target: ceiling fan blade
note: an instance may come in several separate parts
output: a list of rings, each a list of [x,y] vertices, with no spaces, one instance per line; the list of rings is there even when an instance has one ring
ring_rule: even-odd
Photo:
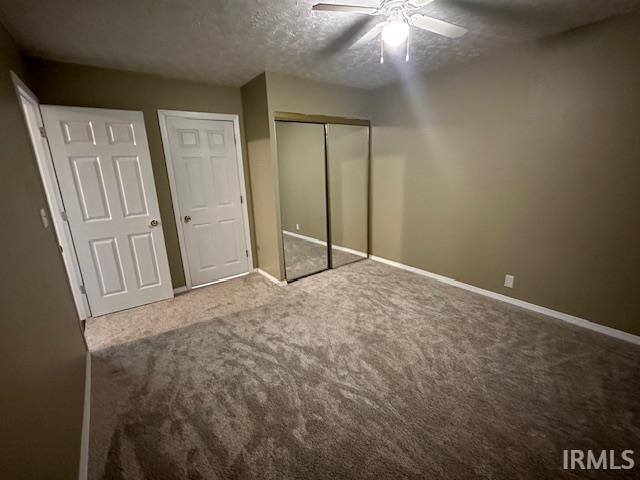
[[[316,11],[320,11],[339,12],[372,15],[378,12],[378,8],[374,7],[352,5],[334,4],[320,3],[312,6],[312,10]]]
[[[367,43],[372,40],[379,35],[384,27],[387,23],[387,21],[381,21],[375,25],[367,31],[354,42],[349,48],[359,47]]]
[[[410,17],[410,24],[422,29],[453,39],[461,37],[467,33],[467,29],[435,18],[419,14],[415,14]]]
[[[363,15],[358,17],[348,27],[337,36],[332,38],[330,42],[321,49],[322,53],[329,55],[334,55],[354,45],[359,39],[373,28],[385,17]]]
[[[420,8],[425,6],[428,4],[433,2],[435,0],[411,0],[410,2],[410,6],[413,7]]]

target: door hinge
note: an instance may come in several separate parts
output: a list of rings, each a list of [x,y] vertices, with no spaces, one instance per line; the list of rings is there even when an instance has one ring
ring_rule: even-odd
[[[241,204],[243,204],[243,197],[241,194],[240,199]]]
[[[237,145],[237,142],[238,144],[237,138],[235,134],[233,136],[234,140],[234,144]]]
[[[248,259],[249,254],[248,250],[245,250],[246,256]]]
[[[81,293],[86,295],[86,290],[84,285],[80,285],[79,288],[79,289]]]
[[[44,126],[40,126],[39,129],[42,138],[47,138],[46,133]]]
[[[68,217],[66,211],[61,211],[60,214],[63,221],[68,222]]]

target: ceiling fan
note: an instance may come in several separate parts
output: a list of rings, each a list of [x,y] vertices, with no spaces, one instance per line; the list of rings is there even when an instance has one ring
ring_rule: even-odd
[[[395,47],[405,43],[406,51],[405,60],[409,61],[409,41],[411,26],[416,27],[452,39],[459,38],[468,32],[465,28],[428,16],[419,13],[416,11],[435,0],[381,0],[379,7],[338,4],[318,3],[311,8],[315,11],[349,13],[367,15],[379,18],[378,22],[350,46],[353,47],[360,46],[381,34],[380,63],[384,63],[384,44]]]

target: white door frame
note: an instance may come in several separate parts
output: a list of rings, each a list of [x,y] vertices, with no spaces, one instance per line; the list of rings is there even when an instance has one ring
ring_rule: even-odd
[[[44,134],[44,125],[40,109],[40,103],[37,97],[12,70],[11,75],[23,116],[31,138],[41,138],[42,142],[41,146],[32,144],[49,209],[54,230],[62,255],[67,277],[79,319],[84,320],[91,316],[91,312],[86,295],[83,291],[83,283],[78,261],[69,226],[65,218],[65,210],[58,184],[47,138]],[[24,110],[22,103],[23,98],[34,106],[35,120],[29,118]]]
[[[226,121],[232,121],[234,129],[234,139],[236,147],[236,159],[241,193],[243,200],[242,205],[244,232],[249,258],[249,272],[253,271],[254,267],[249,221],[244,168],[239,123],[239,115],[167,110],[158,110],[158,115],[171,193],[172,202],[178,235],[181,255],[187,290],[192,290],[193,286],[187,256],[186,244],[184,236],[182,220],[180,213],[177,184],[173,166],[167,124],[167,117],[177,117],[189,119]]]

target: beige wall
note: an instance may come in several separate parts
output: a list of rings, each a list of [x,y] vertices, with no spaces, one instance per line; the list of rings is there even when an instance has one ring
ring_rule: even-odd
[[[326,195],[324,126],[319,124],[288,122],[276,122],[281,223],[283,230],[326,241]]]
[[[370,118],[370,102],[371,98],[370,91],[366,90],[310,80],[272,72],[267,72],[269,107],[271,114],[275,112],[284,112],[301,113],[311,115],[320,115],[337,116],[351,118],[366,119]]]
[[[255,239],[257,262],[258,267],[279,279],[284,279],[284,270],[282,262],[282,242],[280,233],[278,196],[277,191],[278,185],[277,178],[276,157],[272,154],[271,141],[273,135],[269,117],[269,111],[267,94],[266,75],[262,74],[241,88],[245,126],[251,188],[253,193],[253,203],[255,226]]]
[[[52,104],[104,108],[125,109],[143,111],[149,144],[172,280],[174,288],[185,285],[185,281],[161,137],[157,113],[159,109],[235,114],[242,115],[242,102],[239,88],[221,87],[209,84],[163,78],[158,76],[32,59],[28,63],[34,81],[33,86],[43,104]],[[249,178],[248,166],[245,160],[245,178]],[[251,197],[251,190],[247,185],[247,195]],[[245,144],[243,140],[243,151],[246,157]],[[244,123],[240,117],[241,130]],[[251,220],[254,216],[249,211]],[[252,232],[253,225],[250,219]]]
[[[16,46],[0,25],[0,151],[2,170],[0,177],[0,221],[2,225],[1,244],[3,255],[0,285],[0,375],[3,384],[0,399],[1,424],[0,477],[13,480],[52,479],[72,479],[78,476],[85,369],[85,348],[65,272],[53,229],[43,229],[38,210],[47,206],[35,158],[9,72],[11,68],[24,79],[28,79]]]
[[[640,15],[635,15],[592,26],[510,52],[480,59],[423,79],[374,91],[376,102],[373,133],[372,190],[372,246],[373,254],[458,279],[464,282],[640,335],[640,292],[638,281],[640,266],[640,127]],[[514,290],[502,287],[505,273],[516,275]]]

